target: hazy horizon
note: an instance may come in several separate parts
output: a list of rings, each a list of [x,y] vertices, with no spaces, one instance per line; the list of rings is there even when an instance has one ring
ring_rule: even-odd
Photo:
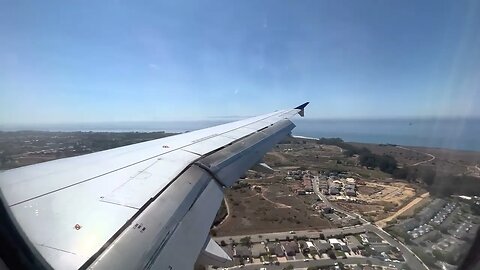
[[[472,151],[480,151],[480,138],[476,135],[480,134],[480,118],[456,119],[390,119],[342,119],[344,120],[299,118],[294,120],[296,127],[291,134],[318,138],[323,137],[338,137],[348,141],[371,143],[388,143],[412,146],[436,147]],[[156,132],[161,131],[179,133],[205,128],[229,122],[228,120],[208,120],[204,121],[170,121],[99,123],[67,124],[47,125],[43,124],[27,126],[7,127],[0,125],[0,131],[23,131],[30,130],[34,131],[73,132],[79,131],[88,132]]]

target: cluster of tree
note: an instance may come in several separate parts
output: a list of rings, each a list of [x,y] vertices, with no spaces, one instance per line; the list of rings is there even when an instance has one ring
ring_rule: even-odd
[[[433,183],[436,177],[436,173],[434,169],[432,167],[428,166],[404,166],[403,168],[399,168],[392,173],[392,175],[396,178],[400,179],[404,179],[411,182],[421,179],[422,181],[428,185],[434,184]]]
[[[404,179],[410,182],[420,180],[427,185],[425,186],[431,194],[443,197],[454,194],[471,195],[477,195],[480,188],[480,181],[476,178],[472,176],[462,175],[454,175],[446,173],[436,173],[435,167],[426,165],[424,166],[407,166],[395,170],[392,174],[395,178]]]
[[[397,168],[397,161],[392,157],[388,155],[380,155],[372,153],[367,149],[366,150],[368,151],[364,151],[359,154],[359,161],[362,166],[366,166],[368,168],[377,168],[377,167],[382,171],[390,174],[394,173]]]
[[[349,157],[354,155],[358,155],[360,164],[369,168],[376,168],[378,167],[381,171],[392,174],[397,168],[397,161],[392,157],[388,155],[380,155],[372,153],[370,150],[364,147],[357,147],[345,142],[339,138],[322,138],[318,140],[319,145],[320,144],[334,145],[344,149],[344,154]]]
[[[442,196],[446,196],[454,194],[471,195],[478,195],[478,190],[480,190],[480,182],[477,177],[462,175],[445,175],[437,175],[432,183],[428,185],[429,192],[435,195]]]

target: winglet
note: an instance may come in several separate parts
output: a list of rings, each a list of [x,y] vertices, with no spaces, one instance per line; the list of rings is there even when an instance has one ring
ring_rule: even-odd
[[[297,109],[301,111],[298,112],[301,117],[304,117],[304,109],[309,103],[310,102],[306,102],[304,103],[299,106],[293,109]]]

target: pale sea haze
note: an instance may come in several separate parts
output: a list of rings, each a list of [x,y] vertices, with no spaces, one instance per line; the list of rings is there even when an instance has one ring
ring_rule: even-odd
[[[333,119],[329,120],[321,119],[295,119],[294,121],[297,126],[293,131],[293,135],[312,137],[338,137],[351,142],[380,143],[388,143],[409,146],[423,146],[475,151],[480,151],[480,118],[468,118],[466,119],[383,119],[379,120],[365,119],[359,120]],[[134,131],[145,132],[159,131],[174,132],[182,132],[191,131],[232,121],[236,119],[228,120],[189,121],[169,122],[129,122],[107,123],[77,124],[41,125],[7,126],[0,126],[1,131],[18,130],[78,131],[95,131],[118,132]]]

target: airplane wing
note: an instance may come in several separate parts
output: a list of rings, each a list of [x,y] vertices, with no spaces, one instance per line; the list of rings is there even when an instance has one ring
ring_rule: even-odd
[[[0,173],[0,187],[3,194],[2,222],[0,233],[3,248],[2,260],[11,268],[100,269],[193,269],[197,260],[205,262],[228,260],[228,256],[209,238],[209,230],[223,198],[223,189],[230,186],[251,167],[259,162],[266,152],[288,135],[295,126],[289,119],[297,114],[304,115],[305,103],[293,109],[283,110],[239,121],[187,133],[80,156],[56,160],[6,171]]]

